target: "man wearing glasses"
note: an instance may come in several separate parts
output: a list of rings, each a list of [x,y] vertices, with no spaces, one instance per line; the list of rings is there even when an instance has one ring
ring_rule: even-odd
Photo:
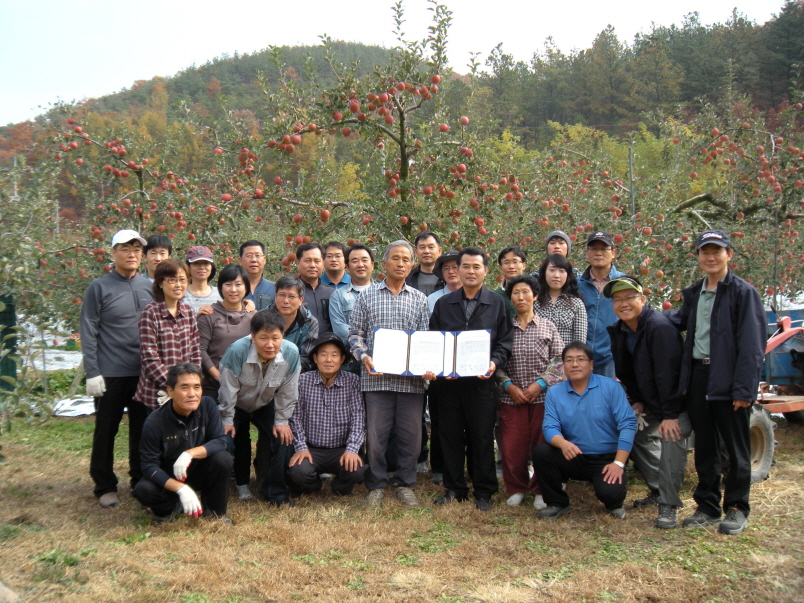
[[[637,427],[637,421],[621,386],[615,380],[593,374],[592,350],[584,342],[576,341],[568,344],[561,355],[567,380],[549,388],[546,396],[543,426],[544,441],[535,448],[533,455],[534,469],[546,508],[537,515],[543,519],[555,519],[571,511],[569,496],[562,486],[569,479],[591,481],[596,496],[605,506],[608,513],[619,519],[625,519],[623,504],[626,494],[625,464],[631,451]]]
[[[274,283],[264,278],[263,273],[266,263],[265,249],[263,243],[255,240],[250,240],[243,243],[240,247],[240,264],[248,275],[251,291],[244,299],[253,301],[257,311],[270,307],[274,301],[275,290]]]
[[[324,248],[324,270],[321,276],[321,283],[331,288],[336,289],[344,288],[350,283],[351,279],[346,270],[346,261],[347,249],[345,245],[336,241],[329,241]]]
[[[611,344],[607,328],[615,323],[617,319],[610,300],[604,298],[603,291],[608,282],[625,274],[617,270],[612,263],[616,253],[611,233],[603,231],[595,231],[587,239],[586,255],[589,265],[578,280],[579,291],[584,300],[588,319],[587,343],[593,352],[594,373],[614,378],[615,372],[611,350]]]
[[[319,335],[319,323],[307,307],[303,305],[305,288],[301,280],[291,275],[287,275],[278,279],[275,284],[276,291],[275,308],[282,316],[285,322],[285,327],[283,339],[296,345],[300,355],[302,373],[312,370],[316,367],[308,356]]]
[[[640,418],[633,450],[633,460],[649,489],[648,497],[634,501],[634,508],[651,507],[658,504],[656,527],[666,529],[677,527],[677,511],[682,505],[679,493],[684,478],[687,461],[687,440],[691,431],[690,419],[686,411],[685,397],[678,387],[680,375],[683,341],[679,332],[666,316],[647,305],[642,286],[636,278],[625,276],[610,281],[604,289],[604,296],[612,300],[614,311],[619,320],[608,329],[611,340],[616,376],[623,385],[636,415]]]
[[[502,296],[508,305],[512,317],[516,315],[512,302],[506,293],[506,287],[508,282],[515,277],[520,276],[525,273],[527,262],[527,255],[523,250],[517,247],[507,247],[498,254],[498,267],[503,279],[495,292]]]

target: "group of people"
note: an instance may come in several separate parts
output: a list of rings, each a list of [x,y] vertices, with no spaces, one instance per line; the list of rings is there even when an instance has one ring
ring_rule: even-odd
[[[495,439],[509,506],[520,505],[529,494],[540,518],[555,519],[571,511],[565,483],[570,479],[589,481],[611,516],[625,518],[626,464],[630,456],[650,491],[633,506],[658,508],[656,527],[677,527],[689,434],[696,431],[697,511],[682,523],[691,528],[719,523],[721,533],[740,534],[749,514],[750,462],[749,417],[758,386],[766,333],[763,305],[756,290],[728,268],[734,252],[727,234],[713,229],[699,235],[695,249],[704,278],[685,290],[681,309],[661,313],[648,306],[640,280],[616,270],[613,235],[595,230],[586,240],[587,267],[582,273],[571,264],[572,238],[560,230],[546,235],[544,260],[530,273],[526,251],[512,246],[498,252],[498,287],[486,287],[490,256],[476,246],[444,252],[437,234],[426,232],[388,244],[380,259],[384,279],[375,283],[375,253],[364,244],[304,243],[296,249],[297,274],[265,280],[265,245],[253,239],[240,245],[240,262],[224,266],[217,278],[211,250],[191,246],[183,262],[172,258],[171,239],[123,230],[112,238],[113,270],[89,284],[82,309],[81,330],[88,394],[94,396],[97,413],[90,471],[101,507],[119,505],[112,451],[124,407],[129,413],[129,460],[132,494],[162,522],[184,514],[225,519],[231,475],[240,500],[251,499],[252,424],[258,432],[254,469],[262,497],[272,505],[293,505],[292,495],[322,490],[322,476],[331,476],[331,493],[342,497],[364,482],[367,505],[378,505],[391,488],[402,505],[417,506],[416,473],[432,471],[432,481],[445,487],[436,506],[469,500],[470,484],[476,508],[487,511],[498,488]],[[376,329],[455,332],[487,330],[490,335],[488,368],[482,374],[452,378],[429,370],[422,375],[380,374],[373,361]],[[724,497],[720,495],[720,442],[730,455]],[[146,274],[139,273],[144,255]]]

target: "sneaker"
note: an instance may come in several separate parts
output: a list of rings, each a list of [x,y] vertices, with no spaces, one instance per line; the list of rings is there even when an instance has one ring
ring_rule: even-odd
[[[376,489],[370,491],[366,497],[365,502],[367,506],[375,506],[381,504],[382,501],[385,495],[384,489]]]
[[[744,513],[743,513],[735,507],[731,507],[728,511],[725,518],[720,522],[719,529],[720,533],[728,535],[736,535],[741,533],[745,528],[747,524],[747,518]]]
[[[534,499],[533,505],[534,509],[541,511],[547,508],[547,506],[544,500],[542,495],[537,494]]]
[[[512,495],[507,499],[506,504],[509,506],[519,506],[523,502],[524,498],[524,493],[516,493]]]
[[[443,473],[438,472],[440,473],[434,473],[430,483],[432,483],[436,485],[442,485],[443,483]]]
[[[112,508],[118,506],[120,502],[117,492],[109,492],[99,497],[99,503],[102,508]]]
[[[626,512],[623,506],[611,509],[607,509],[607,512],[612,516],[618,519],[624,520],[626,517]]]
[[[651,491],[645,498],[639,499],[633,501],[633,508],[644,508],[653,506],[658,505],[659,492]]]
[[[425,461],[426,462],[421,462],[417,463],[416,468],[417,473],[427,473],[429,472],[429,468],[427,462]]]
[[[659,504],[658,515],[655,526],[662,529],[670,529],[678,527],[677,516],[677,511],[675,506],[663,504]]]
[[[564,507],[556,506],[548,506],[536,515],[541,519],[555,519],[569,513],[571,511],[571,507],[568,505]]]
[[[414,507],[419,506],[419,502],[412,489],[408,487],[401,486],[397,488],[396,495],[397,499],[407,506]]]
[[[699,510],[697,510],[693,515],[683,520],[682,526],[686,528],[696,528],[705,527],[709,525],[719,524],[721,521],[720,517],[711,516]]]
[[[239,500],[245,501],[253,498],[252,492],[250,490],[249,485],[245,484],[243,485],[237,485],[236,490]]]
[[[493,504],[490,498],[477,498],[475,502],[476,504],[476,508],[482,511],[488,511],[492,509]]]

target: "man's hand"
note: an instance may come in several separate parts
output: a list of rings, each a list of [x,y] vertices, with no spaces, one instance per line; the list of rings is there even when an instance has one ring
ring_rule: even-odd
[[[348,471],[355,471],[364,464],[359,455],[348,451],[345,451],[340,459],[340,465]]]
[[[198,315],[210,315],[214,313],[213,308],[209,305],[204,305],[200,307],[198,311]]]
[[[532,382],[526,389],[524,393],[527,398],[529,403],[531,403],[539,396],[542,391],[541,385],[536,382]]]
[[[630,405],[636,416],[640,414],[644,414],[644,403],[640,402],[636,402]]]
[[[86,392],[88,396],[95,397],[102,397],[106,390],[105,382],[102,374],[92,378],[88,378],[86,381]]]
[[[583,454],[579,447],[573,443],[565,439],[561,444],[561,448],[563,455],[566,460],[571,460],[577,456]]]
[[[197,495],[188,485],[184,485],[176,491],[180,499],[184,513],[189,517],[198,518],[203,512],[202,507]]]
[[[422,379],[429,381],[433,381],[437,379],[437,375],[433,372],[431,371],[427,371],[422,375]]]
[[[230,435],[231,437],[235,437],[236,430],[235,429],[233,425],[223,425],[224,433],[226,435]]]
[[[511,383],[506,390],[506,391],[516,405],[521,405],[528,404],[530,401],[527,396],[520,387],[512,383]]]
[[[289,463],[289,467],[296,465],[300,465],[305,459],[312,464],[313,460],[311,453],[307,450],[303,450],[294,453],[291,458]]]
[[[491,378],[495,373],[496,369],[496,365],[492,360],[489,365],[489,368],[487,372],[483,375],[479,375],[478,378],[485,380]]]
[[[674,442],[681,440],[681,434],[678,419],[665,419],[660,423],[658,430],[660,436],[664,438],[665,441]]]
[[[741,408],[746,408],[750,406],[752,402],[739,400],[734,400],[733,403],[733,407],[735,411]]]
[[[609,484],[622,483],[623,478],[624,470],[614,463],[609,464],[605,465],[602,471],[604,477],[604,481]]]
[[[363,365],[368,372],[373,375],[383,375],[381,373],[374,371],[374,366],[373,361],[371,357],[367,355],[364,355],[362,361]]]
[[[279,438],[281,444],[286,445],[290,445],[293,440],[293,436],[292,431],[289,425],[274,425],[272,430],[273,436]]]
[[[187,470],[193,459],[192,455],[187,451],[183,451],[175,462],[173,466],[174,477],[179,481],[184,482],[187,477]]]

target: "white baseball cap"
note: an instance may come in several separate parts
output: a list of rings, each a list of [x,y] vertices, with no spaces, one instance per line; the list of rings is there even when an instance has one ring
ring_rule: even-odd
[[[112,237],[112,245],[113,249],[117,245],[132,242],[130,241],[136,240],[140,242],[144,247],[148,242],[140,236],[138,232],[134,230],[120,230]]]

